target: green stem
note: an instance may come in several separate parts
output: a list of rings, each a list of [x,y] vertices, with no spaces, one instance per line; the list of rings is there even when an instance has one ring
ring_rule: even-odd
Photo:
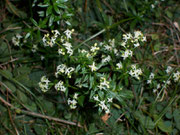
[[[93,35],[78,45],[73,49],[75,50],[85,43],[96,37],[101,34],[108,30],[113,28],[124,22],[134,19],[136,17],[134,17],[130,18],[121,20],[110,26],[108,26],[108,27],[103,29],[97,33]]]

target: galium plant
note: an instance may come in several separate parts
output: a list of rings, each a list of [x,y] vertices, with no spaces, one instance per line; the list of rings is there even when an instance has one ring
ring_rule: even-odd
[[[75,109],[79,107],[83,107],[90,103],[94,103],[94,107],[98,108],[99,113],[103,112],[107,113],[111,113],[111,108],[114,103],[118,102],[122,105],[127,105],[125,101],[126,100],[133,97],[131,89],[132,81],[143,83],[146,88],[151,90],[157,97],[157,99],[162,100],[164,95],[167,90],[169,85],[173,83],[178,83],[180,79],[180,72],[176,70],[169,66],[165,70],[160,73],[150,69],[137,63],[133,62],[133,59],[137,59],[134,54],[135,50],[145,46],[144,45],[147,41],[145,37],[142,32],[138,31],[132,33],[122,34],[122,40],[118,39],[111,39],[107,41],[94,43],[91,47],[81,47],[76,50],[77,47],[74,45],[73,36],[74,29],[70,30],[68,29],[61,33],[57,30],[52,30],[51,33],[48,33],[43,36],[42,41],[44,48],[52,49],[56,50],[56,54],[60,57],[60,64],[56,66],[56,71],[53,72],[54,76],[42,76],[39,86],[42,92],[49,92],[52,90],[58,91],[63,94],[66,98],[67,103],[71,109]],[[34,47],[35,50],[38,51],[38,47]]]
[[[167,77],[163,80],[156,79],[156,75],[152,72],[148,75],[146,75],[141,67],[138,63],[133,63],[132,58],[135,57],[133,53],[135,49],[138,49],[138,47],[142,47],[147,41],[145,36],[139,31],[135,31],[132,35],[131,33],[123,34],[122,41],[117,41],[113,39],[103,42],[95,43],[89,48],[82,47],[75,51],[72,41],[72,34],[75,30],[67,30],[61,34],[56,30],[52,31],[52,36],[49,36],[49,34],[44,35],[43,42],[45,47],[58,47],[56,52],[59,56],[64,58],[62,64],[58,65],[56,70],[54,79],[51,86],[46,86],[49,83],[44,83],[43,78],[39,84],[39,85],[43,92],[46,92],[54,89],[54,88],[62,93],[64,93],[67,99],[67,103],[71,109],[75,109],[79,107],[83,107],[90,102],[94,103],[95,107],[98,107],[99,113],[103,112],[110,113],[111,108],[114,102],[118,101],[122,104],[124,103],[123,101],[127,99],[132,97],[132,92],[129,90],[130,86],[129,79],[138,81],[142,83],[146,79],[146,85],[153,89],[153,93],[162,94],[157,92],[159,91],[162,85],[170,85],[170,79],[174,79],[174,82],[178,82],[180,79],[179,71],[175,72],[172,77],[168,80],[169,75],[172,71],[172,67],[168,66],[165,72]],[[42,88],[42,82],[45,86]]]

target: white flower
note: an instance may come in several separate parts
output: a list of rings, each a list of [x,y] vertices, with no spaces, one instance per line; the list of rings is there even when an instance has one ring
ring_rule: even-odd
[[[92,53],[92,55],[96,55],[97,51],[101,49],[98,47],[97,48],[97,43],[95,43],[93,47],[92,45],[90,50]]]
[[[16,34],[17,39],[21,40],[20,39],[23,37],[19,34]]]
[[[79,94],[77,93],[75,93],[73,97],[75,99],[77,99]]]
[[[67,103],[68,101],[68,106],[69,104],[71,109],[76,109],[77,107],[77,102],[74,98],[73,100],[69,99],[68,99]]]
[[[59,48],[58,50],[58,54],[60,54],[65,55],[65,51],[64,53],[63,49]]]
[[[145,36],[144,36],[141,41],[146,42],[147,40]]]
[[[69,78],[71,78],[71,74],[75,69],[72,67],[68,67],[70,68],[66,68],[65,73],[66,74],[67,74]]]
[[[151,73],[149,77],[149,79],[152,79],[150,80],[154,79],[154,75],[155,77],[154,73]]]
[[[166,70],[166,73],[169,73],[174,69],[170,66],[168,66]]]
[[[152,80],[147,80],[147,84],[151,84],[152,82]]]
[[[45,58],[42,54],[41,56],[41,60],[44,60]]]
[[[134,53],[130,50],[126,49],[121,56],[122,56],[124,60],[130,56],[132,57],[132,53]]]
[[[139,47],[140,46],[139,42],[138,42],[134,44],[134,47]]]
[[[113,98],[108,98],[108,101],[106,101],[112,103]]]
[[[103,109],[101,110],[106,110],[107,108],[107,106],[105,104],[105,99],[104,101],[100,101],[100,102],[99,106]]]
[[[115,39],[109,39],[109,41],[108,41],[112,47],[115,47]]]
[[[73,28],[71,31],[68,29],[64,32],[66,35],[67,39],[70,39],[71,37],[71,35],[74,30]]]
[[[39,86],[43,92],[47,92],[49,89],[49,83],[50,82],[47,77],[46,79],[46,76],[42,76],[41,78],[41,82],[39,82]]]
[[[178,82],[180,79],[180,72],[178,71],[175,73],[173,73],[173,77],[175,82]]]
[[[52,34],[53,33],[55,38],[59,37],[57,36],[60,35],[59,31],[57,30],[52,30]]]
[[[154,10],[155,7],[154,4],[151,4],[151,6]]]
[[[132,38],[132,34],[130,33],[126,34],[123,34],[123,38],[125,41],[126,43],[127,41],[128,40]]]
[[[89,52],[84,49],[83,49],[79,52],[83,53],[87,53]]]
[[[117,57],[119,55],[118,51],[115,47],[114,52],[114,53]]]
[[[101,77],[100,81],[100,85],[97,87],[101,90],[102,89],[110,88],[109,83],[106,79],[107,78]]]
[[[121,46],[126,47],[126,42],[122,42],[121,45]]]
[[[58,74],[64,74],[62,73],[66,74],[70,79],[71,77],[72,72],[75,70],[73,67],[69,67],[69,68],[64,64],[60,64],[62,65],[57,66],[57,72],[55,74],[57,78],[58,76]]]
[[[99,101],[99,99],[98,95],[97,95],[92,98],[96,101]]]
[[[59,81],[55,86],[55,88],[58,92],[59,91],[65,92],[66,90],[65,85],[64,87],[64,82],[63,81]]]
[[[71,56],[73,53],[72,47],[71,43],[67,42],[62,45],[65,46],[66,50],[67,48],[67,53]]]
[[[157,91],[157,89],[153,89],[153,93],[156,93]]]
[[[106,63],[110,61],[111,59],[112,58],[108,55],[106,58],[102,59],[102,63]]]
[[[67,68],[65,64],[60,64],[62,65],[58,65],[57,68],[57,72],[60,73],[65,73],[66,68]]]
[[[37,45],[33,45],[32,49],[31,49],[34,54],[38,49]]]
[[[134,34],[134,38],[138,39],[143,36],[142,32],[140,31],[135,31]]]
[[[135,78],[139,80],[141,78],[138,76],[142,75],[142,71],[139,67],[139,69],[136,68],[136,65],[132,65],[131,68],[132,68],[129,72],[130,75]]]
[[[92,65],[89,65],[89,67],[90,67],[92,72],[97,70],[97,66],[96,68],[95,63],[94,61]]]
[[[105,50],[111,51],[112,49],[112,47],[108,45],[103,46],[105,47]]]
[[[159,84],[157,84],[157,89],[160,89],[161,87],[161,85]]]
[[[49,82],[48,78],[45,77],[47,76],[42,76],[41,78],[41,82],[48,84],[50,81]]]
[[[122,69],[123,67],[122,63],[120,62],[116,64],[117,68],[118,69]]]
[[[111,111],[107,108],[105,111],[106,114],[109,114],[110,112]]]

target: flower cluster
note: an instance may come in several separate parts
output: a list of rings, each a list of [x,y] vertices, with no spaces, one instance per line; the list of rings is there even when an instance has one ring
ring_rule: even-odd
[[[154,75],[155,77],[154,73],[152,73],[149,75],[149,79],[147,80],[147,84],[151,84],[153,79],[154,79]]]
[[[78,93],[75,93],[72,100],[69,98],[67,102],[68,102],[68,106],[69,105],[71,109],[76,109],[77,107],[77,105]]]
[[[71,43],[67,42],[66,42],[62,44],[66,49],[67,50],[67,54],[69,54],[69,56],[73,55],[73,52]],[[59,48],[58,51],[59,54],[65,55],[65,51],[63,49]]]
[[[58,77],[58,75],[64,74],[68,76],[68,78],[72,78],[71,77],[72,72],[75,70],[73,67],[68,67],[64,64],[60,64],[62,65],[58,65],[57,68],[57,72],[55,74],[56,77]]]
[[[111,39],[107,41],[109,42],[107,43],[102,44],[104,43],[99,44],[102,46],[103,46],[104,50],[115,54],[116,56],[120,55],[118,53],[118,51],[115,45],[115,39]]]
[[[66,53],[70,56],[74,55],[73,54],[72,44],[68,41],[73,37],[71,37],[73,32],[74,32],[74,29],[70,30],[68,29],[65,31],[64,32],[65,35],[62,35],[60,38],[60,40],[62,44],[62,46],[60,46],[59,50],[58,48],[58,54],[65,55]]]
[[[124,60],[129,57],[132,57],[133,53],[131,49],[132,46],[131,45],[132,43],[134,48],[135,48],[140,46],[140,42],[144,42],[146,41],[146,37],[144,36],[142,32],[138,31],[135,31],[133,35],[131,33],[123,34],[123,40],[125,40],[121,43],[121,47],[122,45],[125,49],[125,51],[123,51],[121,57],[123,57]]]
[[[12,39],[12,43],[16,46],[21,46],[21,42],[20,42],[22,38],[22,36],[18,34],[16,34]]]
[[[54,35],[50,36],[49,33],[45,34],[42,40],[44,44],[45,48],[47,46],[53,47],[57,38],[60,34],[58,30],[52,30],[52,34]]]
[[[127,49],[122,53],[121,57],[122,55],[123,59],[124,60],[129,57],[132,57],[133,53],[131,50]]]
[[[47,92],[49,89],[49,84],[50,82],[46,76],[42,76],[41,79],[40,83],[39,81],[39,86],[43,92]]]
[[[176,82],[180,81],[180,72],[179,71],[175,71],[177,72],[173,73],[174,82]]]
[[[153,91],[155,94],[158,90],[159,88],[160,90],[161,86],[159,83],[155,86],[157,87],[153,89]]]
[[[113,98],[107,98],[107,102],[106,100],[100,100],[98,95],[97,95],[93,97],[94,101],[96,101],[98,106],[102,109],[100,110],[104,110],[106,114],[107,112],[107,114],[110,113],[110,104],[108,103],[112,103]]]
[[[34,54],[38,49],[37,45],[33,45],[33,46],[31,50]]]
[[[118,70],[123,68],[122,62],[120,62],[116,64],[117,68],[116,69]]]
[[[105,55],[102,55],[102,61],[100,62],[104,63],[102,64],[110,62],[111,60],[111,56],[109,54],[106,58]],[[105,58],[104,59],[104,57],[105,57]]]
[[[171,71],[172,73],[173,68],[170,66],[168,66],[166,70],[166,72],[168,75]]]
[[[66,87],[64,86],[64,82],[60,80],[56,85],[55,83],[55,89],[58,91],[65,92],[66,91]]]
[[[133,65],[132,64],[131,69],[129,72],[130,75],[135,78],[139,80],[140,79],[140,75],[142,75],[142,70],[139,68],[137,69],[136,65]]]
[[[100,80],[100,85],[98,87],[100,90],[108,88],[110,88],[109,84],[109,80],[108,82],[105,77],[101,77]]]
[[[97,70],[97,66],[96,68],[95,63],[94,61],[92,65],[89,65],[89,67],[90,67],[92,72]]]
[[[93,46],[92,45],[90,49],[91,55],[95,56],[93,55],[96,55],[98,50],[100,50],[100,47],[97,47],[97,43],[96,42]]]
[[[42,40],[44,44],[45,48],[47,46],[53,47],[55,44],[59,45],[58,54],[65,55],[67,51],[67,54],[70,56],[74,55],[73,54],[73,52],[71,43],[69,41],[71,38],[71,36],[74,31],[74,29],[70,30],[68,28],[65,32],[64,30],[64,34],[62,34],[60,38],[61,44],[61,46],[57,41],[56,43],[57,38],[61,35],[60,34],[58,30],[52,30],[52,34],[51,37],[49,33],[45,34]]]

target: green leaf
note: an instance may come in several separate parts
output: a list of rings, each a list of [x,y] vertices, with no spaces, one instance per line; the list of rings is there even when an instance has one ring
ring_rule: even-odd
[[[89,129],[88,132],[89,134],[93,134],[99,131],[96,127],[95,124],[96,123],[93,123],[89,125]]]
[[[161,118],[157,123],[157,125],[161,131],[170,133],[171,131],[172,133],[172,126],[170,126],[167,124],[165,124],[165,120],[164,122]],[[158,117],[158,115],[154,115],[155,121]]]
[[[83,96],[78,97],[78,101],[79,105],[83,107],[84,106],[84,102],[85,96],[81,95]]]
[[[158,125],[159,129],[164,132],[168,132],[168,133],[172,132],[172,126],[168,124],[167,123],[167,122],[162,121],[164,120],[160,120],[157,125]]]
[[[168,17],[172,19],[173,18],[173,14],[168,10],[165,11],[165,12]]]
[[[55,5],[54,4],[54,9],[57,14],[61,14],[61,12],[57,6]]]
[[[136,119],[140,122],[143,127],[149,129],[153,129],[155,126],[155,124],[149,116],[142,115],[144,114],[141,112],[137,111],[133,113],[135,114],[134,115]]]
[[[5,81],[4,83],[12,92],[13,94],[16,90],[16,86],[12,83],[8,81]]]
[[[6,78],[9,79],[11,79],[13,75],[12,74],[9,70],[0,70],[0,74]]]
[[[54,21],[54,15],[51,15],[50,17],[48,26],[51,27]]]
[[[180,130],[180,110],[179,109],[175,109],[173,113],[173,115],[175,123],[176,128]]]
[[[49,6],[46,11],[46,16],[48,16],[52,14],[52,6]]]
[[[48,7],[50,5],[46,4],[39,3],[38,6],[41,7]]]
[[[27,97],[24,93],[19,90],[18,89],[17,94],[18,99],[19,99],[25,104],[27,104],[28,99],[27,98]]]
[[[133,92],[129,90],[123,90],[119,92],[119,96],[126,99],[132,99],[133,97]]]
[[[30,18],[31,22],[37,27],[38,27],[38,23],[32,18]]]
[[[27,14],[26,13],[22,11],[15,7],[17,6],[13,5],[9,0],[7,3],[7,8],[10,13],[12,13],[21,18],[23,18],[27,17]]]
[[[151,36],[153,40],[155,40],[159,39],[159,35],[157,34],[152,34]]]

